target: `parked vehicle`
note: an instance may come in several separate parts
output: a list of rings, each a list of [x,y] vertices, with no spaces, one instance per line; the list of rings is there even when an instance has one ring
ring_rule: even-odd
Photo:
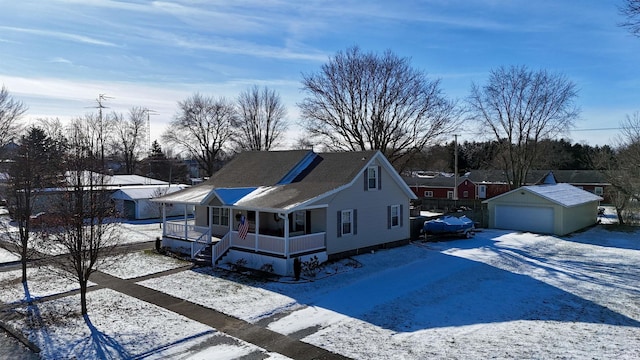
[[[454,235],[469,238],[473,236],[475,232],[474,222],[465,216],[458,217],[452,216],[445,216],[440,218],[429,220],[424,222],[423,231],[424,235]]]

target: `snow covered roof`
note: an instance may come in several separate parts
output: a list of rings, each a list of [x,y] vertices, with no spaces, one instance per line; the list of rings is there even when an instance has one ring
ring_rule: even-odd
[[[116,187],[125,186],[148,185],[168,185],[169,183],[165,181],[159,180],[138,175],[103,175],[95,172],[87,171],[79,173],[68,171],[65,174],[68,184],[75,184],[76,180],[75,178],[76,174],[80,174],[82,183],[90,183],[92,178],[96,183],[103,182],[105,186]]]
[[[206,183],[202,183],[195,186],[193,186],[187,189],[163,196],[155,200],[166,203],[187,204],[201,204],[208,196],[214,188],[214,186]]]
[[[138,175],[112,175],[108,177],[107,182],[110,185],[120,185],[124,186],[139,185],[168,185],[168,182]]]
[[[186,185],[174,185],[169,187],[165,185],[161,186],[153,186],[135,187],[127,187],[120,189],[111,196],[115,199],[132,200],[149,199],[155,197],[165,194],[170,194],[186,188]]]
[[[548,184],[524,186],[519,188],[484,201],[485,202],[491,202],[513,193],[525,190],[564,207],[570,207],[592,202],[604,200],[603,198],[592,193],[566,183],[559,183],[555,184]]]
[[[603,198],[592,193],[576,187],[572,185],[564,183],[559,183],[557,184],[549,184],[529,186],[524,186],[523,188],[544,198],[563,206],[568,207],[574,206],[590,202],[599,201],[603,200]]]

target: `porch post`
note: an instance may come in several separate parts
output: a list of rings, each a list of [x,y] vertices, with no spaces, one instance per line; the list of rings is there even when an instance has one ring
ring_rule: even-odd
[[[208,243],[211,243],[212,239],[212,235],[213,217],[213,210],[211,206],[209,206],[207,207],[208,211],[208,218],[209,230]],[[223,209],[224,208],[220,207],[220,218],[222,215]]]
[[[188,211],[187,213],[187,208],[185,205],[184,214],[184,230],[185,240],[188,240],[188,227],[187,229],[188,223],[188,215],[187,217]]]
[[[256,211],[255,230],[254,229],[255,243],[255,251],[258,252],[259,248],[259,230],[258,232],[259,226],[259,215],[260,215],[259,211]]]
[[[290,254],[289,247],[290,240],[289,231],[289,216],[285,212],[284,217],[284,233],[285,249],[284,254],[286,259],[288,259]]]
[[[162,203],[162,233],[163,239],[166,235],[166,203]]]

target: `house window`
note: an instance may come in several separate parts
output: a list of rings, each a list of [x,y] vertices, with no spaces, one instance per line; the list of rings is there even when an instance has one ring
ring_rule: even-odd
[[[424,191],[424,197],[431,198],[433,197],[433,191]]]
[[[594,191],[595,194],[600,196],[603,195],[603,187],[596,187],[595,186]]]
[[[447,191],[447,199],[453,199],[454,192],[452,191]]]
[[[368,189],[370,190],[379,188],[378,187],[378,175],[379,177],[378,171],[378,167],[369,167],[367,171],[367,179]]]
[[[213,215],[213,220],[212,220],[214,225],[228,226],[229,224],[229,209],[227,208],[216,207],[212,207]]]
[[[463,198],[468,198],[469,196],[469,192],[467,191],[463,191]]]
[[[392,205],[393,206],[390,206],[389,216],[390,216],[389,220],[390,228],[400,226],[400,205]]]
[[[340,222],[339,235],[350,235],[354,233],[354,210],[344,210],[339,212],[340,214]]]

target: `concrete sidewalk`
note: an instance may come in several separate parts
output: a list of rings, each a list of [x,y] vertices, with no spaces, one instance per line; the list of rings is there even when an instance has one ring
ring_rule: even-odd
[[[349,359],[346,357],[265,328],[185,300],[136,284],[136,282],[189,270],[192,265],[182,267],[131,279],[121,279],[99,271],[91,275],[90,281],[97,285],[89,287],[88,291],[93,291],[104,288],[108,288],[138,299],[161,307],[190,319],[212,327],[221,332],[257,346],[270,352],[281,354],[293,359]],[[119,253],[140,251],[153,248],[154,242],[137,243],[121,245],[118,249]],[[78,289],[67,292],[39,298],[34,302],[44,302],[63,297],[78,294]],[[21,269],[21,264],[17,262],[0,267],[0,271],[8,271]],[[30,266],[50,260],[50,256],[43,256],[42,258],[29,261]],[[20,304],[12,304],[0,307],[0,310],[7,310]]]
[[[156,305],[193,320],[212,327],[224,333],[253,344],[271,352],[278,353],[294,359],[349,359],[329,351],[275,332],[202,306],[134,283],[143,280],[140,278],[125,280],[104,273],[98,272],[91,276],[91,281],[95,282],[101,288],[109,288],[119,292]],[[143,277],[147,278],[161,276],[167,273],[161,273]]]

